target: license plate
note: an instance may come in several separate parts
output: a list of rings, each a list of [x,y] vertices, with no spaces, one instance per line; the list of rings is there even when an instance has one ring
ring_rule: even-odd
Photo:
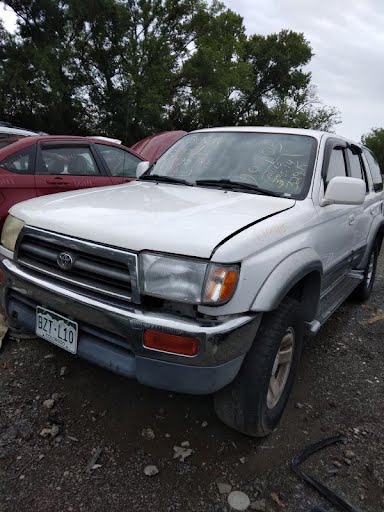
[[[77,352],[78,328],[78,324],[58,314],[44,308],[37,307],[36,312],[36,335],[74,354]]]

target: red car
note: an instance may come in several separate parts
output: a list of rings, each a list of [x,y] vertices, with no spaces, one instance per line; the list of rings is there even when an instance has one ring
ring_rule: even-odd
[[[27,136],[8,144],[0,150],[0,229],[4,222],[10,208],[17,203],[35,197],[59,192],[85,188],[122,184],[133,180],[136,176],[136,167],[139,162],[148,159],[120,144],[94,137],[50,136]],[[168,139],[163,137],[162,143],[158,145],[157,152],[152,152],[152,162],[174,142],[174,138],[171,134]]]
[[[154,162],[165,150],[182,137],[188,133],[181,130],[164,132],[152,135],[146,138],[139,141],[130,148],[142,156],[146,161]]]

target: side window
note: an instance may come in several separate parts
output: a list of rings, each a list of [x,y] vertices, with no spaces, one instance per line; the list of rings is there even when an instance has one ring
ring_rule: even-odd
[[[59,174],[81,176],[96,176],[100,174],[99,170],[94,159],[89,146],[56,146],[48,145],[41,147],[41,158],[37,168],[37,174],[42,174],[55,175]]]
[[[362,168],[361,163],[360,157],[358,153],[353,151],[349,148],[347,150],[350,165],[351,177],[362,179],[364,179],[364,176]]]
[[[327,186],[331,179],[335,177],[340,176],[344,177],[347,175],[346,171],[346,167],[343,148],[339,147],[336,147],[332,150],[329,162],[326,176],[325,185]]]
[[[33,174],[33,162],[34,158],[35,146],[31,146],[9,156],[0,162],[0,168],[13,173],[20,174]]]
[[[136,167],[141,160],[127,151],[111,146],[103,144],[95,144],[95,145],[101,154],[112,176],[117,177],[136,177]]]
[[[374,190],[377,192],[383,190],[383,181],[379,165],[376,159],[371,151],[365,148],[364,153],[367,159],[369,167],[371,173],[374,186]]]

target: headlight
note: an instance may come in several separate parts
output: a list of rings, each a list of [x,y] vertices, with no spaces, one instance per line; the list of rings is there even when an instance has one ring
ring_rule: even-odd
[[[179,301],[196,304],[200,303],[213,304],[221,304],[228,301],[232,297],[237,285],[239,270],[238,265],[219,265],[197,260],[193,260],[143,253],[141,257],[141,263],[144,294]]]
[[[4,224],[1,236],[1,244],[7,249],[14,252],[16,244],[17,239],[20,233],[24,226],[24,222],[9,214]]]

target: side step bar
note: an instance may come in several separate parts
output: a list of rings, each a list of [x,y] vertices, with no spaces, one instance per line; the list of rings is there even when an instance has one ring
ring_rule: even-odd
[[[364,270],[351,270],[341,281],[337,281],[330,291],[321,299],[319,308],[318,317],[310,322],[305,322],[306,335],[313,336],[317,334],[324,323],[334,312],[348,297],[364,278]]]

